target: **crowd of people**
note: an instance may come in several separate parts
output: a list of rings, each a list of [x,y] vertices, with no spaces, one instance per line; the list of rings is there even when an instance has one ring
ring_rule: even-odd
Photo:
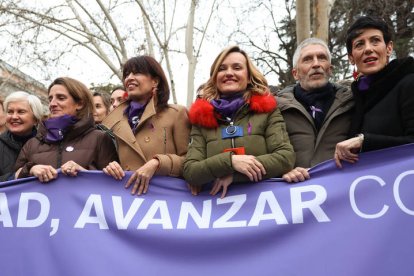
[[[282,177],[287,182],[300,182],[310,178],[309,168],[332,157],[340,169],[344,162],[357,163],[360,153],[414,142],[414,61],[412,57],[390,60],[393,52],[392,30],[382,19],[363,15],[355,21],[347,31],[346,46],[350,63],[355,66],[355,78],[350,87],[329,81],[332,74],[331,54],[326,43],[318,38],[309,38],[299,44],[294,54],[292,74],[297,83],[271,94],[266,79],[254,65],[247,53],[237,46],[228,47],[219,53],[211,66],[209,79],[198,88],[197,98],[188,111],[185,107],[168,103],[170,94],[169,84],[161,65],[151,56],[132,57],[123,65],[122,86],[117,87],[109,93],[99,91],[92,94],[83,83],[67,77],[60,77],[53,81],[48,88],[49,114],[44,114],[42,104],[38,98],[25,92],[13,92],[1,102],[0,117],[0,147],[2,154],[0,158],[0,181],[35,176],[43,183],[58,178],[59,172],[74,177],[82,170],[101,170],[110,177],[120,181],[135,195],[145,194],[149,190],[151,178],[156,175],[182,177],[187,181],[190,192],[196,196],[204,187],[210,188],[210,194],[225,196],[232,183],[251,183],[274,177]],[[132,175],[124,180],[126,171],[133,171]]]

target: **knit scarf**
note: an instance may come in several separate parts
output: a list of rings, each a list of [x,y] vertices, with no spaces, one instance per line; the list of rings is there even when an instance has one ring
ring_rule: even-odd
[[[70,127],[74,125],[78,120],[75,116],[65,114],[65,115],[53,118],[51,118],[45,121],[44,124],[47,130],[47,134],[45,138],[45,141],[49,143],[53,143],[58,142],[63,140],[65,135]]]
[[[363,92],[368,90],[373,79],[372,76],[361,76],[358,81],[358,87],[359,91]]]
[[[244,92],[239,92],[241,93],[237,93],[227,96],[228,95],[223,95],[218,99],[211,100],[211,104],[214,108],[216,112],[225,118],[233,118],[233,117],[238,109],[245,104],[245,101],[243,97]]]
[[[319,130],[324,120],[326,115],[334,100],[335,95],[335,91],[332,84],[328,83],[326,86],[319,88],[309,92],[303,89],[300,85],[296,85],[294,89],[294,95],[297,100],[303,105],[313,118],[316,128]]]

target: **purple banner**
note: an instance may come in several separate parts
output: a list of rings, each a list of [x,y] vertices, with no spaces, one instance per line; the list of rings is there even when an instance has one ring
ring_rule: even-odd
[[[74,178],[59,175],[58,179],[48,184],[42,184],[33,179],[5,182],[0,190],[0,275],[229,275],[377,275],[414,275],[414,155],[414,144],[363,154],[356,165],[346,164],[343,169],[337,169],[331,160],[311,169],[312,180],[293,185],[278,181],[232,185],[226,198],[211,197],[206,189],[198,196],[191,196],[183,180],[165,177],[155,177],[151,182],[149,192],[142,196],[131,196],[130,191],[123,188],[125,181],[117,181],[99,172],[85,172]]]

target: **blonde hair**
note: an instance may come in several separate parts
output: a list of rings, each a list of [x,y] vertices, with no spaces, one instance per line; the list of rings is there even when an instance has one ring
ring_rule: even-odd
[[[241,53],[245,57],[247,66],[249,82],[244,96],[247,101],[253,93],[261,95],[268,93],[268,86],[266,78],[258,70],[251,61],[245,51],[241,50],[239,46],[231,46],[226,48],[217,56],[212,65],[210,71],[210,77],[203,88],[201,94],[200,92],[202,98],[208,101],[219,98],[220,96],[220,92],[217,88],[217,76],[221,65],[226,57],[231,53]]]

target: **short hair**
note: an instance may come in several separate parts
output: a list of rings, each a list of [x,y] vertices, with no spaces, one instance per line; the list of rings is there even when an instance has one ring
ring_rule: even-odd
[[[388,44],[392,39],[392,33],[391,29],[386,22],[382,19],[378,17],[370,16],[361,16],[348,28],[347,32],[346,41],[346,45],[348,54],[352,54],[352,41],[356,38],[362,33],[362,29],[365,29],[369,28],[376,29],[382,32],[385,43]]]
[[[75,102],[83,106],[77,113],[76,117],[80,118],[85,117],[92,117],[94,110],[94,105],[93,101],[92,94],[88,88],[84,84],[77,80],[72,78],[66,77],[61,77],[54,80],[50,85],[48,89],[48,95],[51,89],[54,85],[61,85],[65,87],[73,98]]]
[[[45,110],[43,105],[42,104],[40,99],[36,96],[24,91],[16,91],[18,92],[13,92],[7,96],[3,104],[3,108],[7,113],[8,105],[13,102],[23,101],[27,101],[33,113],[34,117],[38,122],[42,120],[45,113],[44,110]]]
[[[110,106],[111,106],[111,102],[110,95],[108,93],[104,92],[94,92],[93,95],[93,97],[97,96],[101,97],[103,103],[108,112],[109,112]]]
[[[126,91],[124,90],[126,90],[124,86],[122,86],[118,85],[120,86],[115,86],[110,92],[109,94],[112,95],[112,93],[118,90]]]
[[[158,80],[157,90],[156,94],[157,100],[157,109],[160,110],[167,107],[170,94],[170,91],[168,82],[164,72],[161,66],[154,58],[150,56],[143,55],[131,58],[124,64],[123,69],[123,75],[122,80],[124,84],[125,80],[131,73],[135,74],[140,73],[140,74],[149,75],[153,78]]]
[[[254,65],[249,57],[245,51],[238,46],[230,46],[221,51],[214,61],[211,67],[210,72],[210,78],[206,83],[200,94],[202,98],[210,101],[219,98],[219,92],[217,88],[217,76],[221,65],[226,57],[231,53],[239,53],[243,55],[246,59],[249,82],[247,89],[247,93],[244,95],[246,99],[250,98],[253,93],[263,95],[268,93],[268,86],[266,78],[263,75]]]
[[[5,109],[3,105],[4,102],[2,98],[0,98],[0,105],[4,112]]]
[[[304,40],[299,44],[294,53],[292,62],[293,68],[297,68],[297,64],[298,64],[301,53],[304,48],[310,45],[320,45],[326,49],[328,56],[328,60],[331,64],[331,60],[332,56],[330,51],[325,41],[324,41],[321,39],[312,37]]]

